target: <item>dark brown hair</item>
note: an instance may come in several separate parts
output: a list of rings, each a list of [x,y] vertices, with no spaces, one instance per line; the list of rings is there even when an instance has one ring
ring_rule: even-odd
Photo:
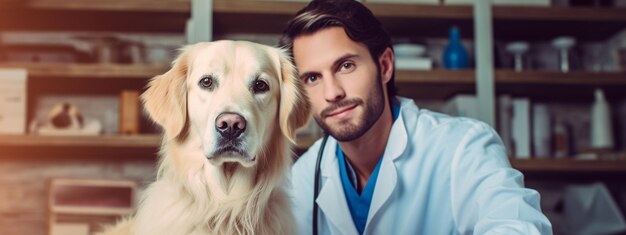
[[[350,0],[314,0],[296,14],[296,15],[288,24],[279,43],[281,47],[288,49],[289,53],[293,53],[293,42],[295,38],[301,35],[311,34],[326,28],[339,26],[343,28],[350,39],[356,42],[364,44],[368,49],[372,57],[380,72],[380,66],[377,60],[387,47],[392,49],[391,39],[389,35],[378,20],[368,8],[358,1]],[[387,84],[388,97],[390,102],[395,99],[396,89],[394,84],[395,69],[391,79]]]

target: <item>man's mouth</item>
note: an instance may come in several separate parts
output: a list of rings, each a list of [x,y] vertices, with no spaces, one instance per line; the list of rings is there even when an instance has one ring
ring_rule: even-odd
[[[357,105],[349,105],[351,106],[347,106],[339,108],[328,114],[327,115],[326,117],[340,117],[345,115],[343,114],[346,114],[353,110]]]
[[[325,109],[320,113],[321,118],[336,117],[341,117],[341,116],[349,114],[352,110],[358,106],[363,104],[363,101],[360,99],[351,99],[347,100],[343,100],[337,103],[336,103]]]

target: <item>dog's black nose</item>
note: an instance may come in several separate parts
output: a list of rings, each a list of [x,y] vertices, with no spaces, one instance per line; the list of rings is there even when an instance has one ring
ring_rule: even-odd
[[[215,127],[222,137],[229,139],[233,139],[237,138],[245,131],[246,125],[246,121],[241,115],[234,113],[225,112],[220,114],[216,119],[215,123]]]

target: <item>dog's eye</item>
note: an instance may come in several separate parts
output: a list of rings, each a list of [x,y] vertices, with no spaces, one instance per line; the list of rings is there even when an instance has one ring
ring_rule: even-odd
[[[264,81],[260,80],[256,80],[253,84],[253,89],[254,93],[263,93],[269,90],[269,85]]]
[[[204,77],[199,81],[199,85],[203,88],[210,89],[213,87],[213,78],[209,76],[205,77]]]

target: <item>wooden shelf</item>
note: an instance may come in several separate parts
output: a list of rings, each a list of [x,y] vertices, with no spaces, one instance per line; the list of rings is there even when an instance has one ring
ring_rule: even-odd
[[[587,8],[553,7],[511,6],[493,6],[493,16],[495,20],[508,19],[539,20],[593,21],[626,21],[626,8]],[[377,17],[397,17],[431,19],[463,19],[472,20],[473,16],[473,10],[472,6],[416,4],[372,3],[366,2],[365,4]],[[307,4],[303,2],[257,1],[245,0],[214,0],[214,12],[219,13],[262,14],[283,15],[293,15]],[[584,15],[584,20],[579,17]]]
[[[525,173],[547,173],[545,172],[554,173],[626,173],[626,160],[585,160],[563,159],[530,159],[526,160],[520,159],[510,159],[511,166]]]
[[[460,93],[475,94],[475,74],[474,70],[461,70],[455,71],[439,69],[434,70],[414,71],[399,70],[395,72],[395,81],[396,87],[400,96],[416,99],[429,99],[444,100]]]
[[[496,80],[498,84],[537,84],[560,85],[626,85],[626,72],[594,72],[574,71],[566,73],[555,71],[531,71],[517,72],[509,70],[497,70],[495,73]]]
[[[115,64],[85,64],[63,63],[42,63],[38,64],[30,63],[0,63],[0,68],[24,68],[28,70],[29,77],[42,77],[46,78],[51,77],[76,78],[130,78],[147,79],[165,72],[169,69],[169,65],[137,65]]]
[[[142,135],[120,136],[114,135],[92,136],[48,136],[26,135],[0,135],[0,157],[14,157],[18,156],[47,158],[57,156],[82,157],[103,158],[143,158],[154,159],[161,144],[161,135]],[[319,137],[310,136],[300,136],[293,150],[299,151],[308,149]]]
[[[0,28],[7,30],[71,30],[153,32],[184,32],[186,20],[190,17],[190,0],[166,0],[162,1],[134,0],[85,1],[81,0],[48,0],[10,1],[2,0],[4,9],[0,9]],[[561,35],[571,35],[581,40],[593,40],[604,39],[624,28],[626,21],[626,8],[609,9],[605,8],[530,7],[504,6],[494,6],[493,11],[495,37],[503,39],[546,40]],[[456,6],[382,3],[364,3],[381,21],[389,32],[396,36],[427,37],[446,37],[451,26],[459,26],[465,38],[473,38],[473,10],[471,6]],[[280,34],[291,17],[307,3],[300,2],[261,1],[247,0],[213,0],[213,25],[215,34],[236,33],[255,33]]]
[[[626,95],[623,91],[626,87],[626,72],[593,72],[575,71],[567,73],[563,73],[554,71],[527,71],[519,73],[508,70],[499,70],[495,72],[497,94],[509,94],[515,96],[519,96],[530,97],[537,101],[591,102],[594,98],[594,89],[599,88],[603,89],[609,100],[617,100],[626,97]]]
[[[530,96],[538,98],[549,98],[560,97],[564,99],[591,99],[593,94],[593,88],[604,88],[609,98],[619,98],[625,95],[622,91],[626,88],[626,72],[591,72],[575,71],[567,73],[552,71],[531,71],[517,72],[509,70],[496,70],[494,75],[496,86],[496,92],[522,96]],[[396,84],[399,89],[399,94],[413,98],[445,99],[459,93],[475,93],[475,70],[464,70],[454,71],[437,69],[428,71],[396,71]]]
[[[92,146],[105,147],[141,148],[144,147],[155,148],[160,145],[161,137],[158,135],[138,135],[120,136],[114,135],[92,136],[48,136],[26,135],[0,135],[0,146],[38,147],[42,146],[57,147],[88,147]]]
[[[190,0],[161,0],[157,1],[149,0],[118,0],[96,1],[74,0],[30,0],[23,3],[26,7],[34,9],[57,10],[75,10],[80,11],[84,10],[93,11],[112,11],[135,12],[159,12],[182,13],[190,13]]]
[[[364,3],[380,19],[388,31],[395,35],[405,35],[438,36],[447,35],[447,27],[460,22],[464,26],[471,26],[473,10],[468,6],[450,6],[407,4],[396,4]],[[235,33],[252,33],[281,34],[287,23],[295,14],[308,3],[299,2],[256,1],[242,0],[237,1],[225,0],[214,0],[214,29],[216,34]]]
[[[593,40],[604,39],[626,27],[626,8],[585,8],[496,6],[493,8],[494,26],[494,34],[496,38],[522,40],[546,40],[562,35],[570,35],[582,40]],[[461,27],[462,37],[473,38],[473,11],[472,6],[456,6],[434,5],[378,3],[364,3],[380,20],[388,31],[395,36],[426,37],[447,37],[449,27],[456,26]],[[293,2],[258,1],[240,0],[236,1],[226,0],[214,0],[214,27],[216,34],[233,33],[256,33],[279,34],[283,31],[288,20],[299,10],[307,3]]]
[[[617,21],[626,22],[626,8],[601,8],[579,7],[543,7],[521,6],[497,6],[493,8],[493,17],[497,20],[505,20],[509,19],[526,20],[551,21],[584,21],[607,22]]]
[[[36,30],[70,30],[156,32],[184,32],[186,20],[190,17],[190,0],[165,0],[161,1],[139,0],[119,0],[97,1],[69,0],[46,0],[14,1],[1,0],[4,8],[0,10],[0,28],[7,30],[31,29]],[[583,8],[549,7],[495,6],[493,10],[495,37],[504,39],[545,40],[561,35],[571,35],[581,40],[591,40],[604,39],[624,28],[626,21],[626,8]],[[461,28],[464,37],[473,38],[473,10],[471,6],[457,6],[383,3],[364,3],[380,20],[388,31],[397,36],[430,37],[446,37],[450,27],[455,25]],[[269,33],[280,34],[291,17],[307,3],[300,2],[261,1],[249,0],[214,0],[213,5],[215,34],[234,33]]]
[[[0,12],[0,28],[7,31],[12,30],[29,30],[44,31],[48,30],[69,31],[106,31],[129,32],[151,32],[184,33],[186,22],[190,16],[190,0],[162,0],[158,1],[142,0],[118,0],[96,1],[70,0],[36,0],[22,1],[0,0],[1,7]]]
[[[450,70],[436,69],[434,70],[425,70],[421,71],[417,70],[413,71],[404,70],[400,70],[396,71],[395,76],[395,81],[399,83],[409,83],[432,84],[468,84],[473,85],[475,82],[475,70]]]
[[[0,158],[19,159],[33,159],[66,158],[87,159],[99,161],[100,160],[145,160],[153,162],[158,151],[161,137],[156,135],[119,136],[115,135],[93,136],[46,136],[24,135],[0,135]]]
[[[64,214],[87,215],[102,215],[121,216],[130,214],[136,210],[133,209],[128,209],[124,208],[120,209],[114,208],[110,208],[88,207],[84,207],[62,206],[56,206],[51,208],[51,212],[57,214]]]

